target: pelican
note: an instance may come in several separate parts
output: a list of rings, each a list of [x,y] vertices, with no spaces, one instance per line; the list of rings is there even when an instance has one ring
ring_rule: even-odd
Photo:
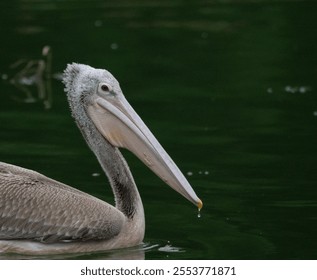
[[[128,166],[118,148],[124,148],[132,152],[159,177],[168,185],[198,207],[202,208],[202,203],[182,173],[124,97],[118,82],[111,73],[106,70],[93,68],[87,65],[73,63],[67,65],[63,77],[63,82],[73,117],[89,147],[96,156],[111,185],[115,199],[115,207],[97,198],[31,170],[0,162],[0,252],[38,255],[43,254],[57,254],[102,251],[135,246],[141,244],[144,238],[145,224],[143,205],[137,188]]]

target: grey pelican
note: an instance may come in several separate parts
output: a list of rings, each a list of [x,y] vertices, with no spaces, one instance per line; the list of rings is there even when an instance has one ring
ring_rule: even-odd
[[[11,252],[25,254],[51,254],[89,252],[136,246],[142,242],[144,237],[145,223],[143,205],[137,188],[128,166],[118,148],[125,148],[131,151],[146,165],[167,184],[201,209],[202,203],[184,176],[125,98],[116,79],[106,70],[93,68],[86,65],[73,63],[68,65],[64,72],[63,81],[73,117],[89,147],[94,153],[108,178],[115,197],[115,207],[95,197],[33,171],[5,163],[0,163],[0,252]]]

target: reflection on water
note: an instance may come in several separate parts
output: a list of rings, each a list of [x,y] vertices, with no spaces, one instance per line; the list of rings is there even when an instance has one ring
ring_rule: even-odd
[[[12,254],[0,254],[0,259],[30,259],[34,260],[45,259],[88,259],[111,260],[116,260],[120,259],[127,260],[143,260],[145,257],[145,252],[146,248],[141,245],[136,247],[130,248],[113,250],[109,251],[94,253],[78,253],[66,254],[46,255],[42,255],[34,256],[30,255]]]
[[[178,252],[176,253],[182,252],[186,252],[181,248],[172,246],[171,244],[168,244],[164,246],[159,248],[158,251],[162,252],[173,253]]]
[[[44,46],[42,50],[42,57],[38,59],[32,59],[28,60],[24,59],[21,59],[15,62],[10,65],[10,72],[14,72],[11,74],[2,74],[2,79],[7,81],[14,86],[19,90],[19,94],[15,94],[12,98],[20,102],[28,103],[32,103],[41,102],[45,109],[50,109],[52,106],[51,72],[52,62],[52,51],[50,46]]]
[[[15,254],[0,254],[0,260],[13,259],[34,259],[32,260],[41,259],[88,259],[111,260],[117,260],[121,259],[126,260],[141,260],[145,259],[145,254],[152,253],[164,254],[164,256],[168,258],[172,254],[176,254],[175,258],[179,257],[178,253],[183,253],[186,251],[181,248],[172,246],[169,241],[165,244],[160,245],[158,242],[150,243],[144,243],[138,246],[133,247],[129,248],[119,249],[101,252],[93,253],[77,253],[67,254],[45,255],[36,255],[38,256]]]

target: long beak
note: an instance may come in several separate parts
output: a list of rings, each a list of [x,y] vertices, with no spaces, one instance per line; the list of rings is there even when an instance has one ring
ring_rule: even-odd
[[[158,176],[171,187],[197,206],[202,209],[202,202],[197,196],[185,177],[151,132],[124,97],[121,97],[115,101],[110,101],[98,96],[95,100],[95,104],[88,106],[88,113],[99,131],[113,146],[127,149],[133,153]]]

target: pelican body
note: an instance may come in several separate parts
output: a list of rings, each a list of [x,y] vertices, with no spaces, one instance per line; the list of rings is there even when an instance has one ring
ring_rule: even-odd
[[[101,251],[134,246],[140,244],[144,238],[145,224],[143,205],[137,188],[128,166],[118,148],[124,148],[129,150],[133,153],[159,177],[167,184],[201,209],[202,203],[184,176],[141,119],[129,104],[123,95],[118,82],[107,70],[93,68],[86,65],[73,63],[68,65],[64,72],[63,81],[73,117],[89,147],[94,153],[108,178],[115,197],[115,207],[97,198],[31,170],[0,162],[0,253],[41,254],[57,254]]]

